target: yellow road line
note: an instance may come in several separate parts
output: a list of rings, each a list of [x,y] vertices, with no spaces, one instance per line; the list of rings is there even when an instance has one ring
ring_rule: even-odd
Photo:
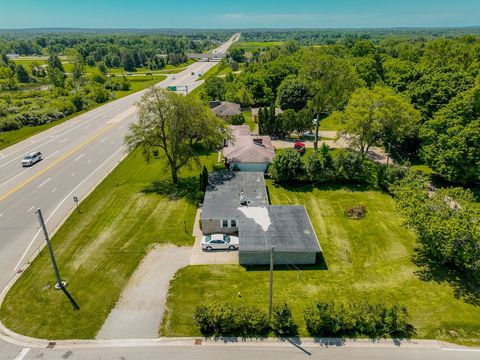
[[[100,136],[113,127],[109,125],[77,147],[61,157],[47,167],[43,169],[36,174],[8,192],[0,197],[0,202],[6,198],[20,189],[43,174],[50,169],[58,164],[69,156],[74,153]]]

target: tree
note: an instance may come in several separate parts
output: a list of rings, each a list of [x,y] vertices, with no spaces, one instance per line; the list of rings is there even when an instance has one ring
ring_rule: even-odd
[[[284,152],[277,154],[269,168],[269,174],[276,182],[281,183],[289,183],[301,180],[305,172],[305,166],[303,160],[301,156],[298,152],[293,149],[289,149]]]
[[[182,96],[159,88],[151,88],[141,99],[138,105],[139,110],[138,121],[130,125],[130,132],[126,137],[126,142],[130,149],[140,146],[144,151],[145,157],[149,159],[151,151],[156,148],[161,148],[164,152],[170,166],[173,183],[178,183],[178,170],[193,160],[198,160],[194,145],[201,143],[208,147],[218,146],[225,139],[230,137],[226,124],[215,116],[204,106],[194,98]]]
[[[336,172],[336,176],[338,180],[348,183],[360,183],[365,181],[367,174],[368,170],[364,158],[360,153],[352,151],[348,149],[340,149],[338,154],[334,161]]]
[[[74,83],[78,83],[79,81],[82,77],[84,73],[84,60],[81,54],[77,51],[72,51],[69,57],[69,60],[72,65],[72,75]]]
[[[56,55],[50,55],[49,59],[48,60],[48,65],[50,69],[57,69],[61,72],[64,73],[64,68],[59,57]]]
[[[476,87],[459,94],[446,106],[436,114],[434,118],[428,121],[422,126],[420,134],[422,141],[421,156],[432,169],[450,181],[465,183],[480,181],[480,167],[479,163],[480,155],[480,84]]]
[[[333,160],[330,154],[328,145],[324,144],[323,143],[318,153],[315,153],[308,158],[306,169],[310,181],[315,182],[325,182],[333,179],[335,175],[335,169],[334,165]]]
[[[319,137],[319,127],[321,117],[341,108],[354,90],[358,83],[356,75],[346,60],[327,54],[317,53],[313,52],[308,58],[308,60],[300,70],[300,76],[307,84],[313,97],[309,101],[309,107],[315,112],[317,119],[315,130],[315,137],[314,148],[317,152]]]
[[[30,77],[27,71],[23,65],[20,64],[16,66],[16,72],[17,78],[20,83],[27,83],[30,81]]]
[[[232,60],[236,62],[241,63],[245,61],[245,50],[236,48],[229,51],[229,55]]]
[[[395,94],[391,88],[375,86],[372,90],[365,88],[358,89],[352,96],[342,115],[344,126],[342,131],[349,138],[350,146],[359,150],[362,155],[366,156],[371,146],[378,144],[395,146],[401,143],[403,139],[413,136],[417,130],[420,117],[419,113],[403,96]]]
[[[225,82],[222,78],[214,77],[212,77],[207,80],[203,86],[203,89],[206,94],[207,95],[209,100],[225,100],[226,89]]]
[[[6,89],[9,90],[17,90],[18,88],[18,81],[14,71],[9,67],[0,67],[0,88]]]
[[[279,105],[282,110],[291,109],[297,111],[302,109],[306,107],[309,96],[308,88],[304,82],[294,77],[286,77],[280,85],[278,89],[277,100]]]

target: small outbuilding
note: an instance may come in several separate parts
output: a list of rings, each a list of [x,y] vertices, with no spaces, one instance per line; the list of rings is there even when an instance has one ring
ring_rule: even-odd
[[[227,120],[231,119],[233,116],[242,114],[241,113],[241,105],[236,103],[224,101],[211,101],[210,104],[211,111],[218,117],[222,119]]]

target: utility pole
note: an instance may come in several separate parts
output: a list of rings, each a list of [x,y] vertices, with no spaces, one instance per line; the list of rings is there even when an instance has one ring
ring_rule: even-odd
[[[55,286],[56,289],[62,289],[66,286],[66,282],[61,280],[60,274],[57,266],[53,251],[48,234],[44,221],[42,213],[40,208],[38,208],[36,212],[37,213],[39,222],[41,227],[42,227],[45,239],[49,253],[52,265],[53,266],[57,282]]]
[[[273,292],[273,276],[274,256],[274,246],[271,247],[270,258],[270,275],[269,294],[269,318],[270,320],[272,316],[272,312]]]

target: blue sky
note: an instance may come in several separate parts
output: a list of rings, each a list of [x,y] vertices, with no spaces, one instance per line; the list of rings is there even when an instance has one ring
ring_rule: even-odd
[[[201,1],[185,0],[129,0],[0,0],[0,28],[61,27],[105,28],[250,28],[255,27],[268,28],[313,27],[318,28],[361,27],[470,26],[480,25],[480,0],[315,0],[237,0],[205,0]]]

